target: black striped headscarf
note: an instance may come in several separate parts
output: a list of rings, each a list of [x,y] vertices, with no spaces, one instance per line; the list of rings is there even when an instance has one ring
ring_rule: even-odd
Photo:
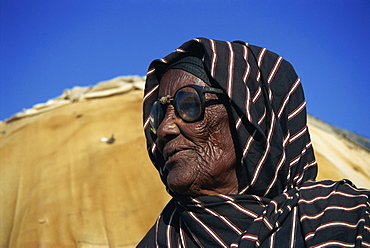
[[[144,127],[150,158],[160,173],[162,181],[165,185],[167,173],[161,153],[156,149],[155,136],[150,130],[148,117],[153,102],[158,99],[158,92],[161,76],[168,66],[187,56],[196,56],[202,58],[211,86],[222,89],[229,98],[231,112],[229,116],[233,121],[236,134],[233,138],[240,159],[237,166],[239,187],[239,195],[221,195],[192,197],[182,196],[170,191],[173,198],[160,215],[156,223],[139,245],[141,247],[263,247],[301,247],[319,245],[337,245],[368,244],[370,248],[369,235],[369,214],[368,191],[358,190],[347,181],[334,182],[328,181],[318,183],[314,181],[318,170],[306,123],[306,104],[300,81],[291,65],[281,57],[263,48],[238,41],[228,42],[199,38],[187,42],[166,57],[152,62],[148,71],[144,99]],[[347,234],[343,235],[335,234],[333,239],[329,238],[328,233]],[[337,219],[339,212],[344,213],[342,219]]]

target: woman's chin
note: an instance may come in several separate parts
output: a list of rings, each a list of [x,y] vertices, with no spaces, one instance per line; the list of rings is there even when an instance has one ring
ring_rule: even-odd
[[[193,178],[187,178],[184,174],[180,175],[174,171],[170,171],[167,177],[167,185],[171,190],[171,191],[184,195],[197,195],[197,194],[193,188],[194,186],[194,182]]]

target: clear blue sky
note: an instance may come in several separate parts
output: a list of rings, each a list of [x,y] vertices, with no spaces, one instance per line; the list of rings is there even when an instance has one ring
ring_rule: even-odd
[[[300,1],[196,0],[153,0],[149,1],[131,0],[100,1],[84,0],[0,0],[0,120],[4,120],[21,111],[60,95],[64,89],[80,86],[88,86],[121,75],[145,75],[149,63],[155,58],[160,58],[171,52],[185,41],[197,37],[205,37],[223,40],[243,40],[251,44],[261,46],[277,53],[293,64],[302,81],[306,96],[308,112],[330,124],[370,137],[370,99],[369,95],[370,49],[370,0]]]

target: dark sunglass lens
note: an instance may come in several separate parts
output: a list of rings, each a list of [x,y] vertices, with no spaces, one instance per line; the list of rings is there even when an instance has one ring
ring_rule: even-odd
[[[188,122],[193,122],[197,120],[201,117],[202,111],[201,101],[199,96],[197,92],[194,88],[190,87],[185,87],[177,92],[175,98],[175,107],[180,117],[184,120]]]
[[[159,126],[162,121],[163,117],[163,111],[161,105],[159,101],[155,101],[153,105],[150,112],[149,120],[151,128],[151,130],[155,135]]]

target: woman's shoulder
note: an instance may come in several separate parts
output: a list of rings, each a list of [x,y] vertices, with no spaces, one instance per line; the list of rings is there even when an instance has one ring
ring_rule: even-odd
[[[300,188],[298,204],[301,211],[301,221],[308,221],[312,223],[316,222],[321,225],[325,223],[344,225],[348,227],[352,225],[357,225],[359,221],[367,223],[366,225],[369,225],[370,201],[370,191],[366,189],[358,189],[353,183],[348,180],[335,181],[325,180],[327,181],[311,182],[307,182]]]
[[[306,201],[310,199],[312,201],[318,201],[327,199],[344,198],[356,198],[365,200],[370,198],[370,190],[366,189],[357,188],[350,180],[344,179],[339,181],[326,180],[322,181],[309,181],[305,183],[299,188],[300,194],[300,198],[302,201]]]
[[[307,182],[300,187],[299,194],[299,204],[321,205],[324,206],[332,205],[339,206],[350,206],[359,208],[364,207],[370,208],[369,207],[370,190],[366,189],[360,189],[355,186],[351,181],[345,179],[340,181],[333,181],[329,180],[314,182]]]
[[[356,244],[356,247],[364,244],[369,245],[368,241],[370,238],[370,203],[369,199],[370,195],[370,191],[366,189],[359,189],[352,183],[348,180],[334,181],[327,180],[316,182],[306,182],[299,190],[299,197],[298,201],[299,209],[299,218],[301,222],[306,242],[313,244]]]

